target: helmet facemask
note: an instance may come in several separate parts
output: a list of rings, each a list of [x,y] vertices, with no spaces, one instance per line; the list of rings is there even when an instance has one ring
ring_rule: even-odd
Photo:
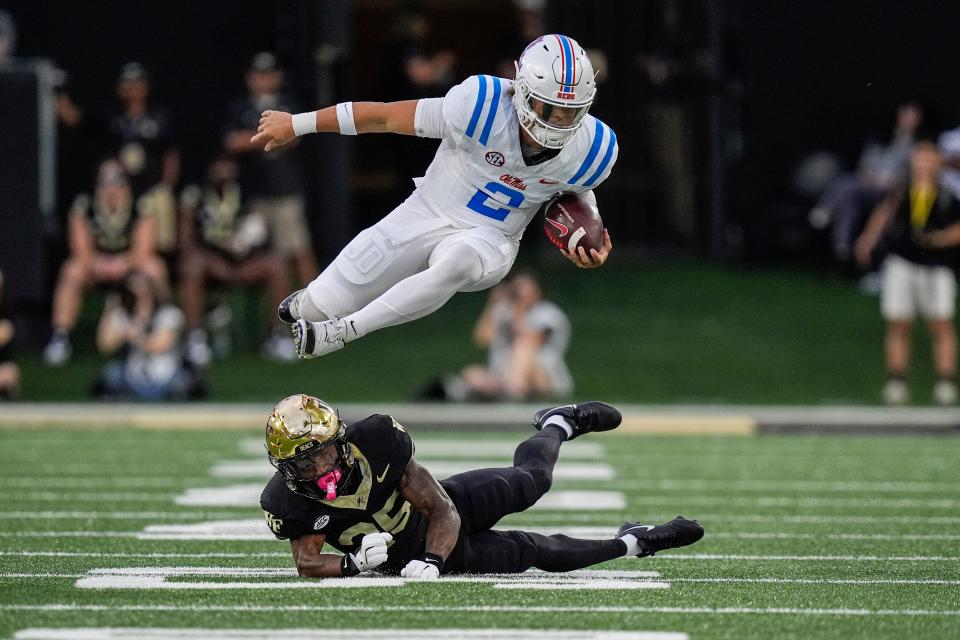
[[[349,481],[354,465],[353,451],[345,436],[346,425],[342,422],[333,407],[311,396],[300,395],[287,398],[277,405],[268,420],[266,432],[269,462],[280,472],[288,489],[311,499],[331,501],[336,499],[339,491]],[[326,453],[332,446],[336,453],[332,458]]]

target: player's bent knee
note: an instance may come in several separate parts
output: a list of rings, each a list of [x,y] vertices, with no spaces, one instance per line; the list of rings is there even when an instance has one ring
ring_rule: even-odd
[[[483,266],[481,258],[473,248],[468,245],[464,244],[459,246],[452,246],[443,251],[431,265],[431,269],[435,269],[442,274],[451,286],[458,288],[478,282],[483,277]]]

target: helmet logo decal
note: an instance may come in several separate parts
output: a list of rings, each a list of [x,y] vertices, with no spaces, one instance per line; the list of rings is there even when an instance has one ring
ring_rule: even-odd
[[[485,154],[485,158],[486,162],[494,166],[499,167],[505,163],[505,159],[503,155],[499,152],[494,151],[490,151]]]
[[[562,85],[560,93],[573,93],[573,85],[577,83],[576,71],[576,61],[571,43],[566,36],[554,35],[560,45],[561,53],[560,59],[561,65],[560,73],[556,80]]]

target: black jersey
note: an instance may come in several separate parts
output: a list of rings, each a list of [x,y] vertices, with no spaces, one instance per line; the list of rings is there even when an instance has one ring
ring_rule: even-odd
[[[84,217],[93,237],[96,251],[103,253],[121,253],[129,250],[132,245],[134,229],[139,221],[145,207],[144,201],[140,199],[132,200],[125,206],[113,211],[105,209],[100,203],[86,194],[80,194],[75,199],[71,208],[73,212]]]
[[[410,560],[423,554],[427,520],[401,496],[399,490],[400,479],[413,456],[415,446],[406,430],[388,415],[374,415],[346,427],[346,436],[355,457],[355,472],[361,474],[359,486],[352,494],[340,495],[333,501],[314,500],[293,492],[286,485],[278,471],[270,480],[261,495],[261,504],[268,526],[278,539],[293,539],[312,534],[325,534],[327,543],[344,553],[356,552],[364,535],[381,531],[389,532],[394,537],[389,550],[389,560],[377,570],[396,573]]]
[[[886,231],[886,237],[890,251],[915,264],[931,266],[950,266],[956,261],[957,249],[953,247],[943,248],[931,248],[920,245],[917,241],[918,234],[941,230],[960,221],[960,202],[942,186],[932,192],[931,197],[924,205],[919,202],[913,189],[903,188],[894,217]]]
[[[187,186],[181,194],[181,207],[194,211],[194,224],[197,242],[204,247],[217,253],[229,260],[236,261],[269,248],[269,234],[264,221],[259,215],[253,214],[244,206],[240,185],[235,182],[229,182],[221,190],[210,187]]]

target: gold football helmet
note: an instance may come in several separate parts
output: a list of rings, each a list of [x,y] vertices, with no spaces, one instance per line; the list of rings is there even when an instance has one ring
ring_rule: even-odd
[[[293,491],[314,499],[335,499],[336,489],[348,476],[354,465],[354,457],[350,446],[346,439],[346,426],[332,406],[318,398],[304,394],[296,394],[280,401],[271,412],[266,425],[266,447],[271,464],[281,473],[287,486]],[[337,454],[333,464],[319,469],[316,461],[320,453],[332,446],[336,448]]]

